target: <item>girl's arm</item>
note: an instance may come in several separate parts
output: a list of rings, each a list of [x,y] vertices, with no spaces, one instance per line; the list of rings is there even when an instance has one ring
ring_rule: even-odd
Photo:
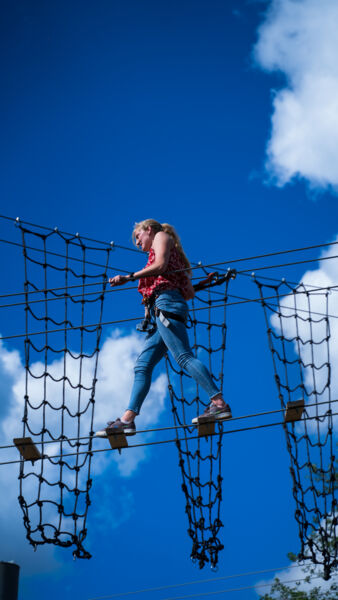
[[[155,260],[151,265],[138,271],[133,274],[124,276],[118,275],[109,279],[110,286],[122,285],[130,281],[146,276],[156,276],[164,273],[167,267],[169,259],[171,246],[173,242],[167,233],[160,231],[155,235],[152,246],[155,254]]]

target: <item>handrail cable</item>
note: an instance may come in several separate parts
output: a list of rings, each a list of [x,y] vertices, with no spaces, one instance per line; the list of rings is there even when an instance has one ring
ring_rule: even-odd
[[[272,252],[254,256],[228,260],[221,264],[245,261],[285,254],[319,248],[326,247],[338,244],[338,241],[334,241],[332,242],[322,243],[304,247]],[[56,229],[54,228],[47,227],[21,220],[19,217],[15,218],[6,216],[0,214],[0,218],[12,221],[13,222],[18,222],[32,226],[50,231],[54,231]],[[121,249],[129,250],[134,252],[138,252],[140,251],[125,246],[117,245],[113,242],[106,242],[99,240],[94,239],[80,235],[82,239],[86,239],[93,242],[102,244],[108,246],[112,245]],[[65,234],[66,235],[75,236],[75,234],[66,232],[58,229],[59,233]]]
[[[286,263],[275,265],[271,265],[267,266],[257,267],[253,269],[246,269],[241,271],[237,271],[237,274],[243,274],[263,270],[275,268],[280,268],[289,266],[293,266],[303,264],[315,262],[319,262],[321,261],[334,259],[338,258],[338,255],[333,255],[335,256],[322,257],[306,260],[299,261],[295,261],[290,263]],[[212,266],[217,266],[217,263],[214,263],[214,265],[209,265]],[[227,263],[218,263],[221,264],[229,264]]]
[[[0,299],[3,298],[8,298],[10,297],[37,294],[44,294],[59,291],[66,289],[64,285],[59,287],[33,290],[30,290],[5,294],[0,295]],[[120,287],[114,287],[114,289],[108,290],[100,290],[92,292],[85,292],[82,294],[78,294],[79,297],[104,293],[108,293],[133,290],[137,290],[137,286],[122,286]],[[67,290],[86,287],[102,285],[102,281],[97,282],[92,282],[81,284],[68,285]],[[34,301],[29,301],[34,303],[39,302],[47,302],[51,300],[64,299],[66,296],[66,294],[61,294],[54,298],[43,298],[42,300]],[[2,307],[17,306],[25,304],[25,302],[18,303],[5,305],[0,305],[0,309]],[[205,276],[195,277],[191,280],[196,281],[205,279]],[[72,296],[71,297],[68,293],[67,296],[73,298],[78,296]]]
[[[229,264],[268,257],[311,249],[338,244],[338,241],[301,248],[291,249],[249,257],[234,259],[203,265],[204,268],[222,266],[220,265]],[[335,256],[321,257],[300,261],[295,261],[291,263],[286,263],[279,265],[274,265],[262,267],[257,267],[253,270],[259,270],[273,268],[278,268],[286,266],[290,266],[338,258],[336,254]],[[116,245],[112,242],[110,244],[103,242],[99,242],[108,246],[118,247],[140,253],[140,250],[130,248]],[[202,267],[202,264],[196,264],[190,268],[180,269],[172,272],[175,272],[189,270],[194,270]],[[0,242],[6,243],[22,247],[20,243],[14,242],[8,240],[0,239]],[[48,251],[46,253],[61,257],[64,257],[64,255]],[[28,249],[43,252],[42,249],[27,246]],[[115,271],[128,272],[127,270],[123,270],[113,267],[109,267],[109,269],[114,269]],[[238,272],[241,274],[249,273],[248,272],[253,269],[248,269]],[[78,261],[80,259],[73,257],[68,257],[69,259]],[[96,266],[103,266],[97,263],[90,263],[88,260],[88,264],[92,264]],[[83,239],[90,239],[83,236]]]
[[[76,294],[72,295],[68,294],[61,294],[51,298],[44,298],[36,300],[30,300],[30,304],[43,303],[60,300],[64,300],[66,297],[70,299],[81,298],[99,294],[108,294],[116,292],[134,290],[138,288],[136,286],[128,287],[123,287],[91,292],[86,292],[82,294]],[[313,294],[326,290],[335,291],[338,289],[338,285],[328,286],[315,288],[309,291],[305,290],[300,291],[296,293],[308,294],[306,293]],[[0,308],[12,308],[20,306],[25,306],[27,302],[23,301],[21,302],[11,303],[0,305]],[[228,294],[228,298],[235,298],[247,302],[254,302],[259,301],[256,299],[248,298],[232,294]],[[222,293],[215,290],[211,290],[211,293],[224,297]],[[300,312],[304,312],[308,313],[311,312],[307,309],[296,308]],[[46,290],[37,290],[32,292],[26,292],[28,293],[42,293]],[[311,311],[312,314],[324,316],[323,313]],[[268,300],[274,297],[265,297],[258,300]],[[338,315],[326,315],[333,318],[338,318]],[[295,309],[293,307],[283,306],[283,308]],[[289,296],[289,293],[284,293],[285,297]],[[53,291],[57,289],[65,289],[63,288],[53,288]],[[276,306],[273,302],[269,304]],[[68,290],[72,287],[68,285]],[[91,283],[90,285],[99,285]],[[0,295],[0,297],[7,297]],[[233,304],[232,302],[227,305]],[[51,291],[50,289],[45,291]],[[80,287],[78,286],[72,286],[75,287]]]
[[[143,317],[132,317],[134,318],[129,318],[90,324],[68,327],[67,331],[81,329],[87,329],[92,327],[112,325],[136,321],[138,321]],[[261,298],[257,298],[255,299],[249,299],[232,302],[223,303],[212,306],[212,309],[232,306],[254,302],[255,303],[261,302]],[[45,334],[45,331],[40,331],[38,332],[32,332],[7,336],[0,336],[0,340],[14,339],[27,336]],[[53,333],[62,332],[66,330],[66,328],[50,329],[48,333]],[[196,307],[195,312],[205,310],[209,310],[210,306],[197,308]],[[303,291],[297,293],[312,293],[322,289],[318,288],[318,290],[311,290],[311,292]],[[274,299],[275,295],[270,297],[265,297],[264,300]],[[328,315],[329,317],[338,318],[338,315]],[[291,307],[283,307],[287,309],[291,309]],[[285,296],[291,295],[286,292]],[[327,290],[329,288],[322,288]]]
[[[332,318],[338,318],[338,315],[325,314],[320,312],[312,311],[308,309],[302,309],[297,306],[297,312],[310,313],[319,316],[326,316]],[[30,304],[43,303],[63,299],[66,297],[61,295],[57,297],[30,301]],[[234,298],[244,301],[241,303],[256,302],[259,300],[244,297],[232,294],[228,294],[228,298]],[[84,294],[68,295],[67,297],[72,299],[85,296],[97,295],[100,292],[88,292]],[[136,287],[129,287],[127,288],[120,288],[102,291],[103,294],[134,289]],[[11,303],[6,305],[0,305],[0,308],[11,308],[25,305],[25,302],[21,302],[17,303]],[[310,292],[316,292],[322,290],[334,290],[338,289],[338,286],[332,286],[328,287],[315,289]],[[284,309],[294,310],[294,307],[283,306]],[[222,294],[214,290],[211,290],[212,293],[222,296]],[[264,297],[260,300],[268,300],[273,297]],[[268,302],[272,306],[279,306],[275,303]],[[235,304],[233,303],[228,303],[227,306]],[[298,292],[299,293],[307,293],[306,291]],[[290,294],[286,294],[287,297]]]
[[[19,217],[15,218],[2,215],[0,215],[0,218],[12,221],[12,222],[17,223],[19,222],[28,225],[41,229],[43,229],[51,232],[57,230],[59,233],[73,237],[77,236],[73,233],[66,232],[57,228],[53,228],[44,226],[21,220]],[[101,244],[109,247],[110,246],[117,248],[134,252],[138,252],[140,251],[133,248],[127,247],[120,245],[114,243],[116,242],[106,242],[88,237],[80,235],[81,238],[92,242]]]
[[[271,265],[259,267],[256,267],[253,271],[290,266],[338,258],[338,254],[334,256],[322,257],[289,263],[285,263],[280,265]],[[216,263],[212,263],[204,265],[200,262],[191,264],[194,265],[189,268],[177,269],[171,272],[173,273],[204,268],[209,268],[228,264],[232,262],[238,262],[244,260],[251,260],[248,258],[229,261],[223,261]],[[66,258],[63,254],[47,251],[29,246],[26,246],[26,248],[36,251],[42,252],[63,258]],[[108,268],[117,272],[129,274],[130,270],[109,266]],[[249,276],[249,272],[252,272],[252,268],[240,271],[236,271],[238,275],[242,275]],[[25,292],[16,292],[3,295],[0,295],[0,297],[8,297],[18,295],[23,295]],[[0,242],[3,242],[17,246],[22,247],[20,243],[4,240],[0,238]],[[300,250],[302,249],[297,249],[293,250],[289,250],[260,256],[263,257],[287,252],[291,252]],[[82,262],[82,259],[68,256],[67,259]],[[100,267],[104,267],[101,264],[88,261],[86,263]],[[98,285],[99,283],[92,282],[90,283],[83,284],[84,286],[91,285]],[[40,290],[34,290],[26,292],[30,294],[40,292]],[[54,288],[58,290],[64,289],[64,287]],[[42,293],[51,290],[41,290]],[[70,288],[83,286],[77,286],[70,286]],[[313,287],[310,283],[307,287]],[[259,257],[252,257],[252,259],[261,257],[257,256]],[[332,244],[336,244],[337,242],[332,242]]]
[[[83,259],[75,257],[69,256],[67,257],[63,254],[52,251],[49,251],[42,249],[26,245],[26,249],[44,253],[46,255],[50,255],[55,256],[59,258],[67,258],[67,259],[82,263]],[[22,244],[20,243],[7,240],[0,238],[0,243],[6,243],[12,245],[18,246],[22,249]],[[123,273],[130,272],[125,269],[121,269],[113,266],[109,266],[106,268],[119,272]],[[105,265],[87,260],[86,259],[86,263],[93,266],[102,267]]]
[[[295,261],[290,263],[285,263],[277,265],[272,265],[247,269],[238,272],[238,274],[245,274],[251,271],[255,271],[274,268],[278,268],[316,262],[338,258],[338,254],[333,256],[323,257],[316,257],[316,258],[299,261]],[[204,268],[210,268],[248,260],[252,260],[286,253],[298,251],[302,249],[293,249],[295,250],[290,250],[262,255],[250,258],[246,258],[234,260],[230,260],[211,263],[207,265],[203,265]],[[197,264],[197,265],[180,269],[177,269],[171,272],[174,272],[192,271],[197,269],[202,268],[202,264]],[[21,247],[21,244],[15,242],[11,242],[7,240],[0,239],[0,241]],[[122,272],[129,273],[129,270],[123,270],[110,266],[107,268]],[[64,257],[64,255],[47,251],[46,254],[52,254],[60,257]],[[26,248],[37,251],[42,252],[44,250],[26,246]],[[98,263],[91,263],[87,261],[90,264],[97,266],[103,266]],[[69,259],[78,261],[79,259],[70,256]],[[333,242],[330,244],[338,244],[338,242]],[[135,252],[139,252],[139,250],[135,250]]]

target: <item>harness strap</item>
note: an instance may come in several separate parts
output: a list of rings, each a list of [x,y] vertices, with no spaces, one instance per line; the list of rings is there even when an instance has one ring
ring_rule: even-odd
[[[165,288],[164,290],[162,290],[154,291],[151,296],[147,297],[143,297],[143,304],[150,310],[154,304],[156,299],[163,293],[167,291]]]
[[[160,309],[156,306],[155,305],[154,311],[156,316],[160,318],[161,314],[167,319],[171,319],[176,320],[185,324],[186,323],[186,319],[180,315],[164,310]]]

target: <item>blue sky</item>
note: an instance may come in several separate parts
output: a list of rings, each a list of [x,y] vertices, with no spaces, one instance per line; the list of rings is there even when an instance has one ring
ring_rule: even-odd
[[[337,10],[333,1],[324,0],[319,14],[314,0],[231,1],[165,1],[29,2],[4,2],[0,27],[2,141],[0,148],[2,214],[130,247],[133,222],[149,217],[175,224],[191,261],[217,262],[332,241],[337,238],[337,94],[336,37],[330,28]],[[217,574],[199,570],[189,561],[190,547],[175,446],[167,445],[121,458],[108,456],[97,462],[88,525],[88,545],[93,559],[73,562],[70,551],[42,549],[34,553],[26,542],[19,510],[9,502],[2,507],[0,559],[21,563],[20,600],[40,598],[91,598],[133,590],[286,566],[286,554],[299,548],[285,441],[281,428],[226,435],[223,458],[223,549]],[[235,416],[279,408],[262,313],[256,305],[229,307],[225,390]],[[99,426],[122,409],[131,379],[132,360],[140,343],[132,325],[105,329],[101,387],[98,383],[96,416]],[[2,342],[1,355],[1,441],[6,444],[22,408],[14,388],[22,373],[23,344],[19,339]],[[149,427],[170,425],[171,417],[162,366],[155,374],[155,384],[140,422]],[[23,289],[22,257],[18,248],[2,243],[1,295]],[[142,314],[136,291],[108,296],[105,307],[105,320],[117,320]],[[0,331],[3,336],[22,332],[23,311],[2,308]],[[323,276],[318,264],[270,269],[266,274],[299,282],[310,268]],[[116,249],[111,263],[120,269],[135,270],[144,263],[143,256]],[[240,264],[245,269],[320,256],[319,249],[282,258]],[[202,592],[257,584],[261,576],[209,584],[199,588]],[[239,277],[232,285],[232,294],[254,298],[257,293],[249,278]],[[10,221],[0,220],[0,238],[18,242],[18,232]],[[16,497],[17,471],[9,468],[1,478]],[[195,592],[193,587],[154,594],[155,599]],[[235,592],[239,600],[258,598],[255,589]],[[335,284],[338,267],[332,267],[330,278]]]

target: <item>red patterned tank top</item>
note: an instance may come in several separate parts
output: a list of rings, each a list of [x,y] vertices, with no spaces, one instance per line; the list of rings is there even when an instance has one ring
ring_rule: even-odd
[[[166,272],[161,275],[151,276],[144,278],[140,278],[138,286],[138,290],[142,295],[144,300],[149,299],[152,294],[161,290],[171,289],[175,289],[179,290],[184,298],[187,298],[189,287],[189,276],[186,270],[186,266],[181,256],[175,246],[170,249],[170,254]],[[148,260],[146,267],[150,266],[155,260],[155,253],[152,247],[148,256]]]

